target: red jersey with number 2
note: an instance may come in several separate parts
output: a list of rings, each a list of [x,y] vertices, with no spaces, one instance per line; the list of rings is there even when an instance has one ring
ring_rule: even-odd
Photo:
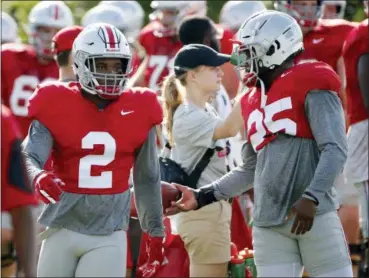
[[[298,137],[308,138],[312,139],[313,137],[307,117],[305,113],[305,100],[308,92],[315,90],[324,90],[338,92],[341,84],[338,76],[329,65],[322,62],[305,62],[296,65],[286,71],[279,77],[275,80],[266,95],[263,95],[259,89],[253,89],[242,98],[241,103],[241,107],[247,133],[248,140],[252,145],[255,151],[259,151],[265,146],[276,138],[278,133],[282,133]]]
[[[31,121],[28,117],[28,101],[35,89],[41,82],[58,79],[59,72],[55,61],[42,65],[38,62],[36,54],[34,50],[31,46],[19,44],[3,44],[1,51],[1,58],[2,62],[1,73],[2,86],[1,91],[1,97],[4,104],[10,108],[20,127],[21,133],[23,138],[27,135],[29,126]],[[51,105],[52,102],[46,105]]]
[[[162,110],[157,98],[156,93],[144,88],[136,88],[128,90],[121,95],[118,100],[110,104],[104,109],[98,109],[96,105],[84,98],[80,91],[80,85],[76,82],[66,83],[54,82],[39,86],[30,100],[29,111],[31,117],[39,121],[48,128],[54,139],[53,154],[53,166],[55,174],[65,182],[64,191],[73,193],[86,194],[117,194],[127,190],[129,176],[135,157],[135,152],[146,141],[150,129],[162,121]],[[51,103],[57,103],[58,105],[47,105]]]

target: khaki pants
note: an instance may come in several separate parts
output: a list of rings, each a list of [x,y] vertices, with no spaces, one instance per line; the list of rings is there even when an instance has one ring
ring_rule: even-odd
[[[177,230],[184,243],[190,259],[190,264],[219,264],[227,262],[230,260],[230,244],[231,240],[230,236],[231,206],[227,201],[219,201],[198,210],[179,214],[177,220]]]
[[[127,239],[125,231],[117,231],[110,235],[104,236],[94,236],[82,234],[65,229],[51,231],[47,238],[43,240],[38,264],[37,277],[126,277],[126,269]]]

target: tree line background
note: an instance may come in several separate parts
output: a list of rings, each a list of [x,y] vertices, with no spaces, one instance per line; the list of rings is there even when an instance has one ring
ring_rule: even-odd
[[[20,35],[24,43],[27,41],[27,36],[24,31],[23,27],[27,22],[29,12],[34,5],[40,1],[1,1],[1,9],[11,14],[15,18],[18,23],[20,31]],[[97,5],[101,1],[65,1],[66,4],[72,9],[75,20],[75,24],[80,24],[80,21],[86,11]],[[362,5],[362,0],[349,0],[346,9],[345,18],[351,21],[362,21],[365,17]],[[226,1],[211,0],[213,1],[208,1],[208,15],[216,22],[218,22],[220,10]],[[150,5],[151,1],[141,1],[138,1],[146,12],[145,23],[148,23],[148,16],[152,10],[151,11]],[[264,1],[268,9],[273,7],[272,1]]]

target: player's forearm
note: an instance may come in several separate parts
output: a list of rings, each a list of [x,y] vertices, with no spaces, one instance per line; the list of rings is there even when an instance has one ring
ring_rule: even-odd
[[[20,266],[24,273],[26,277],[36,277],[36,245],[35,241],[36,235],[34,220],[31,207],[27,206],[23,206],[11,210],[12,219],[14,230],[14,239],[17,255],[19,259]]]
[[[22,147],[25,159],[25,163],[28,176],[30,180],[31,184],[33,184],[33,181],[39,173],[43,171],[43,168],[48,158],[52,148],[53,142],[53,138],[47,128],[37,121],[33,121],[31,125],[30,130],[28,135],[22,143]]]
[[[133,174],[135,197],[135,201],[141,226],[144,232],[148,233],[151,236],[164,236],[163,215],[162,211],[161,190],[160,170],[156,146],[156,130],[154,126],[150,131],[148,138],[137,155],[134,167]]]
[[[314,176],[309,185],[306,191],[312,194],[319,201],[333,186],[337,178],[342,171],[347,157],[347,139],[346,137],[343,110],[342,106],[338,97],[330,93],[327,92],[323,93],[313,93],[314,95],[308,96],[308,100],[310,100],[308,118],[314,137],[320,151],[319,161],[315,171]]]
[[[239,166],[235,168],[230,172],[225,175],[221,178],[209,185],[204,187],[200,188],[200,194],[199,198],[201,198],[201,194],[204,194],[204,199],[200,201],[199,205],[200,207],[211,203],[215,201],[226,199],[240,195],[248,190],[253,187],[257,157],[250,144],[245,143],[242,153],[243,163]]]

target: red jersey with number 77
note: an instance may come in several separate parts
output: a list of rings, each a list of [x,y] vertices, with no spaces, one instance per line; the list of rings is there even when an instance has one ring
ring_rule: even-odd
[[[104,109],[98,109],[96,105],[83,97],[79,83],[73,82],[66,84],[59,81],[39,86],[31,98],[29,104],[29,113],[31,118],[39,121],[48,128],[54,139],[53,154],[53,169],[57,177],[64,181],[66,185],[62,189],[67,192],[83,194],[117,194],[127,191],[129,175],[135,159],[135,153],[147,139],[150,129],[162,121],[162,110],[155,92],[142,88],[135,88],[126,91],[115,101],[110,104]]]
[[[1,51],[1,83],[1,97],[4,104],[9,107],[20,127],[22,137],[24,138],[27,134],[31,121],[28,117],[28,101],[38,84],[45,81],[54,80],[58,79],[59,72],[56,62],[54,61],[44,65],[40,64],[33,47],[21,44],[3,44]]]
[[[255,151],[259,151],[265,146],[274,140],[280,132],[292,136],[313,139],[312,133],[305,111],[305,100],[308,92],[315,90],[322,90],[338,92],[341,84],[339,77],[330,66],[322,62],[304,62],[294,66],[286,71],[274,81],[270,89],[264,96],[260,89],[253,89],[242,98],[241,103],[241,107],[246,129],[248,140],[252,145]]]

